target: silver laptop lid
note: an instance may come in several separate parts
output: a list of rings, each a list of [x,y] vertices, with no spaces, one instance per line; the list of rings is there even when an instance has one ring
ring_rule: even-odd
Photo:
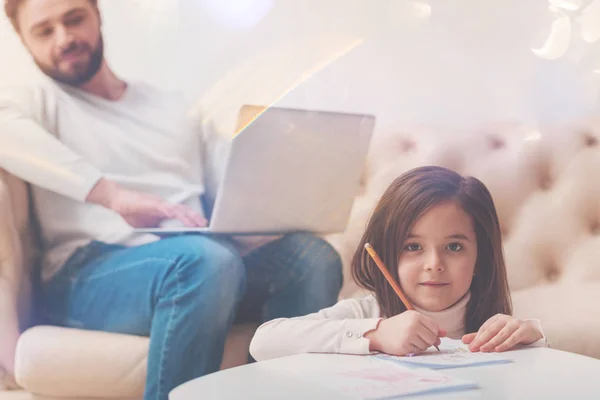
[[[341,232],[345,229],[354,199],[358,192],[360,180],[375,122],[375,117],[368,115],[254,106],[244,106],[240,113],[241,132],[233,138],[225,173],[218,191],[209,229],[215,233],[272,233],[294,231],[309,231],[319,233]]]

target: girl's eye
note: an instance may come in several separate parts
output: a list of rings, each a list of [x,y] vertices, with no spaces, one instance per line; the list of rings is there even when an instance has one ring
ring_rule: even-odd
[[[463,248],[463,246],[459,243],[450,243],[449,245],[448,243],[447,249],[453,252],[457,252],[462,250]]]
[[[415,243],[412,243],[405,246],[405,248],[406,251],[412,252],[421,250],[421,246],[419,244]]]

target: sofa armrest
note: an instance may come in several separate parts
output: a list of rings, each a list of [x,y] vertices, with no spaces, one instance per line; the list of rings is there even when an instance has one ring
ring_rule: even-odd
[[[70,397],[74,398],[97,397],[101,393],[102,398],[139,398],[143,396],[146,374],[149,339],[144,337],[58,327],[38,326],[25,331],[21,336],[17,346],[15,366],[15,375],[17,383],[29,392],[52,397]]]
[[[27,298],[30,292],[28,287],[29,283],[27,278],[24,274],[24,269],[20,236],[15,224],[15,217],[13,204],[14,200],[5,173],[0,170],[0,339],[0,386],[13,386],[12,377],[14,369],[14,356],[20,329],[20,311],[27,315],[29,302]]]
[[[145,385],[149,339],[144,337],[49,326],[38,326],[23,333],[18,341],[15,366],[15,374],[18,385],[30,392],[49,397],[72,398],[80,399],[85,397],[106,398],[142,398]],[[235,367],[247,363],[249,343],[257,327],[254,323],[233,326],[227,338],[221,369]]]
[[[0,275],[0,371],[0,388],[14,388],[15,386],[13,378],[14,374],[14,364],[16,347],[19,336],[19,324],[17,312],[16,297],[11,283]]]

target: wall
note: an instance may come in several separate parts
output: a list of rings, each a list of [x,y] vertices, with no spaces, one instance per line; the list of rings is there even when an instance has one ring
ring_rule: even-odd
[[[201,103],[225,131],[232,131],[237,110],[244,103],[275,104],[287,106],[373,113],[378,116],[378,129],[384,131],[415,123],[462,126],[500,120],[553,121],[574,118],[596,111],[598,91],[600,63],[598,44],[585,42],[577,25],[583,9],[573,10],[576,6],[590,4],[585,0],[549,0],[564,7],[549,9],[548,0],[429,0],[302,0],[101,0],[108,57],[114,68],[125,77],[146,80],[163,87],[181,89],[191,101]],[[34,69],[6,19],[0,20],[0,84],[28,82]],[[565,56],[549,61],[536,56],[531,48],[541,48],[546,57],[555,57],[544,43],[559,17],[570,20],[572,37]]]

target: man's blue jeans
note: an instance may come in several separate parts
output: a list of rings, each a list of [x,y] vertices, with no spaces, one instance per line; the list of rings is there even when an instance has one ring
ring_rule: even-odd
[[[310,234],[299,233],[285,236],[260,248],[242,259],[233,247],[205,236],[195,235],[178,236],[133,248],[94,242],[76,251],[58,274],[43,286],[43,302],[46,315],[53,324],[84,329],[109,331],[150,337],[150,342],[145,400],[166,400],[171,389],[187,381],[218,370],[221,362],[225,339],[233,322],[261,322],[280,317],[290,317],[304,315],[332,305],[336,302],[342,281],[340,256],[324,241]]]

